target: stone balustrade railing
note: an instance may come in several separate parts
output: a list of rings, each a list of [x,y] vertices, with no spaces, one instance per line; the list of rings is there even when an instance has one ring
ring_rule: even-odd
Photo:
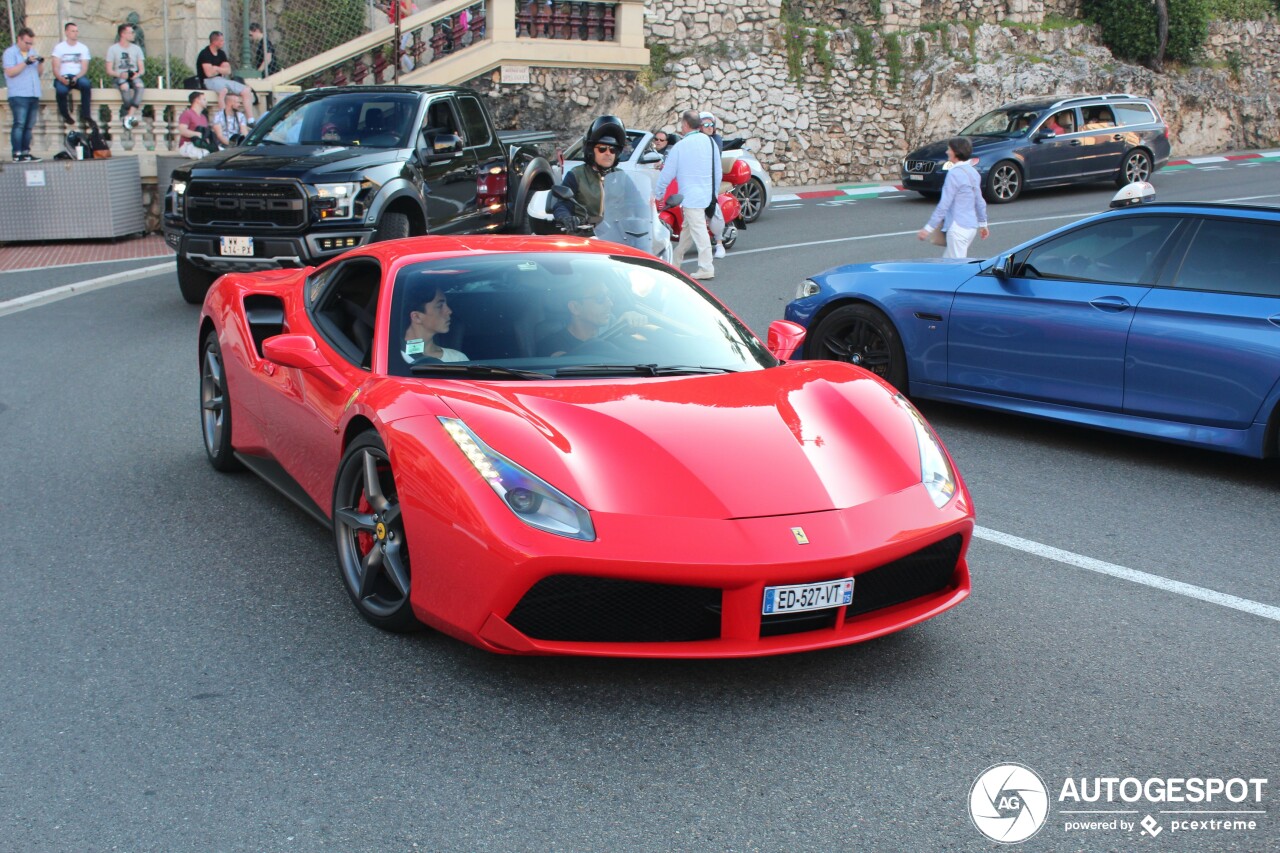
[[[113,156],[138,156],[143,179],[156,176],[155,157],[161,155],[176,155],[180,142],[177,129],[178,117],[187,107],[191,91],[184,89],[149,89],[144,94],[144,116],[131,131],[123,126],[124,112],[118,90],[97,88],[92,90],[92,112],[108,142]],[[64,124],[58,115],[52,87],[46,87],[41,99],[38,117],[33,131],[32,150],[34,154],[47,159],[64,150],[66,134],[75,128]],[[0,101],[0,146],[8,147],[12,118],[7,101]],[[272,92],[259,91],[259,114],[276,99],[299,88],[282,87]],[[207,101],[216,109],[217,93],[207,92]],[[149,111],[154,117],[145,116]]]

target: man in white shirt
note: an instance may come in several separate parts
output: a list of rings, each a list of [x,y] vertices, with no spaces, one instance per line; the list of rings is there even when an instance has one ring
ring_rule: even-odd
[[[87,125],[91,118],[91,84],[87,76],[91,54],[87,45],[78,41],[78,25],[70,21],[64,25],[64,40],[56,45],[51,54],[56,99],[60,116],[66,124],[75,125],[75,120],[70,116],[69,93],[74,88],[80,92],[80,119]]]
[[[686,110],[681,117],[684,136],[667,156],[655,190],[656,197],[662,199],[671,180],[676,180],[682,197],[683,224],[675,253],[676,267],[681,265],[690,243],[697,247],[698,254],[698,267],[691,277],[704,280],[714,278],[713,254],[707,222],[706,209],[715,203],[717,189],[722,179],[722,170],[719,152],[711,138],[701,131],[702,121],[697,110]]]
[[[245,113],[241,111],[242,102],[239,93],[229,92],[226,95],[226,105],[224,109],[214,113],[211,126],[214,134],[222,148],[227,148],[240,143],[231,141],[234,135],[246,135],[249,129]]]
[[[143,52],[135,43],[136,33],[134,26],[128,23],[124,23],[117,26],[117,42],[108,49],[106,56],[107,73],[114,78],[114,83],[120,91],[123,105],[127,111],[123,121],[125,128],[132,130],[141,117],[141,105],[144,89],[143,78],[145,59]]]

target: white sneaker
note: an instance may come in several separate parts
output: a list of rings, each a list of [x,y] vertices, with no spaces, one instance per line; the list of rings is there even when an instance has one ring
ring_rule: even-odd
[[[129,115],[123,121],[124,128],[128,130],[133,130],[137,125],[139,120],[136,115]]]
[[[709,280],[714,278],[714,271],[706,271],[698,270],[691,274],[691,277],[698,280]]]
[[[726,252],[722,243],[716,243],[713,253],[714,258],[718,259],[722,259],[726,256]]]

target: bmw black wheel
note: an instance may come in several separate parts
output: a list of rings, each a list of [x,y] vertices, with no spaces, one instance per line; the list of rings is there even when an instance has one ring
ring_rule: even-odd
[[[740,214],[743,220],[749,224],[754,222],[762,215],[765,205],[766,195],[763,182],[753,176],[745,183],[733,189],[740,203]]]
[[[386,631],[407,632],[422,628],[410,606],[411,573],[410,554],[405,536],[400,504],[387,451],[376,433],[368,432],[355,439],[343,455],[335,481],[333,526],[339,571],[345,587],[358,612],[373,625]]]
[[[1002,161],[994,166],[987,175],[986,186],[986,194],[988,201],[998,204],[1011,202],[1017,199],[1021,193],[1023,184],[1021,172],[1017,165],[1009,161]]]
[[[1130,152],[1126,157],[1120,173],[1116,180],[1116,186],[1122,187],[1135,182],[1147,181],[1152,172],[1152,162],[1149,154],[1143,150],[1137,149]]]
[[[876,308],[863,304],[841,306],[833,311],[820,322],[810,343],[806,345],[808,357],[841,361],[857,365],[879,376],[904,393],[907,387],[907,370],[904,350],[899,335],[889,318]]]
[[[232,430],[232,415],[231,398],[227,391],[224,368],[216,333],[211,331],[206,335],[201,349],[200,370],[200,414],[203,443],[210,463],[216,470],[227,472],[241,469],[241,463],[235,458],[231,442]]]

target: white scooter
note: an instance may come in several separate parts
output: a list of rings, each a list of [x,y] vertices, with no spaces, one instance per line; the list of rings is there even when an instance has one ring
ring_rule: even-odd
[[[653,193],[652,178],[646,174],[630,171],[616,170],[605,175],[603,219],[593,229],[589,226],[584,227],[584,235],[610,241],[630,246],[653,255],[667,263],[673,262],[674,254],[670,231],[660,219]],[[574,202],[572,191],[560,184],[551,190],[538,191],[532,194],[526,211],[534,234],[553,234],[561,230],[555,222],[553,210],[562,199]]]

